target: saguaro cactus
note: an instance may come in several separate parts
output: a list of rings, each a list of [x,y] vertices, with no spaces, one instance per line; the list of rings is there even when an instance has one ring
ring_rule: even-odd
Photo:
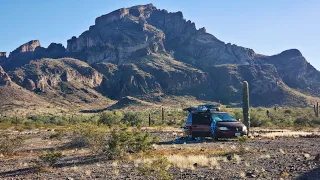
[[[162,124],[164,124],[164,108],[162,106],[161,110],[162,114]]]
[[[250,124],[249,107],[249,86],[247,81],[244,81],[243,84],[242,94],[243,102],[243,115],[244,123],[247,127],[248,133],[249,135]]]
[[[317,101],[316,110],[316,117],[319,117],[319,103]]]

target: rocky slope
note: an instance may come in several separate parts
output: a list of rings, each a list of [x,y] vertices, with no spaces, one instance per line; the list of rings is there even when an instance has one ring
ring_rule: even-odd
[[[46,48],[40,46],[40,42],[36,40],[24,44],[11,53],[8,58],[0,52],[0,63],[8,73],[13,81],[33,92],[37,92],[46,97],[60,97],[71,102],[78,102],[83,101],[94,102],[103,95],[110,98],[119,99],[125,96],[130,96],[142,98],[169,95],[179,96],[184,95],[192,96],[198,99],[220,101],[224,103],[241,102],[241,83],[245,80],[250,83],[251,103],[256,106],[261,105],[270,106],[276,104],[298,106],[306,106],[320,96],[320,72],[307,62],[299,50],[292,49],[273,56],[267,56],[256,53],[251,49],[224,42],[206,32],[205,28],[196,29],[195,23],[185,20],[181,12],[172,13],[158,9],[151,4],[146,4],[117,10],[97,18],[94,25],[78,37],[73,37],[67,41],[67,49],[60,44],[52,43]],[[72,89],[72,96],[62,91]],[[82,87],[89,93],[83,94]],[[62,57],[72,57],[80,60],[70,59]],[[63,58],[57,60],[44,58]]]
[[[53,102],[58,103],[63,106],[71,106],[78,107],[85,106],[89,108],[102,107],[106,107],[112,101],[98,93],[95,89],[99,87],[102,81],[102,75],[83,61],[81,61],[69,58],[63,58],[61,59],[45,59],[35,60],[9,73],[13,81],[24,88],[37,94]]]
[[[10,86],[12,82],[11,79],[8,74],[4,71],[2,67],[0,65],[0,86]]]

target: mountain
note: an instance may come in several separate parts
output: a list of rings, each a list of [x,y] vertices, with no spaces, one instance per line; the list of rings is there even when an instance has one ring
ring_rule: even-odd
[[[275,105],[308,106],[320,96],[320,73],[305,59],[300,51],[295,49],[286,50],[277,55],[269,56],[255,53],[254,50],[221,41],[213,35],[206,32],[205,28],[196,29],[195,23],[184,19],[182,12],[173,13],[158,9],[151,4],[122,8],[97,18],[92,26],[78,37],[73,37],[67,41],[67,47],[54,43],[50,44],[47,48],[41,47],[39,40],[34,40],[22,45],[11,53],[7,59],[5,53],[0,53],[0,64],[8,73],[13,82],[45,98],[52,98],[71,103],[103,104],[101,100],[105,102],[110,98],[117,100],[127,96],[153,102],[164,96],[191,96],[201,100],[220,101],[227,104],[232,103],[241,103],[241,85],[244,80],[249,82],[251,98],[251,104],[255,106],[271,106]]]

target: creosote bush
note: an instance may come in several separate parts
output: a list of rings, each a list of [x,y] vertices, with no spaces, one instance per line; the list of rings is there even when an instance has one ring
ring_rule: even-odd
[[[49,137],[49,139],[55,139],[60,140],[64,137],[64,133],[60,131],[54,134],[51,134]]]
[[[137,168],[138,172],[145,176],[149,179],[156,178],[154,179],[168,180],[173,179],[173,177],[172,175],[168,173],[168,169],[172,166],[172,164],[168,159],[167,157],[163,156],[157,156],[157,157],[149,161],[142,161],[141,163],[137,163]]]
[[[121,129],[114,129],[111,133],[107,141],[106,147],[104,151],[104,152],[109,159],[117,159],[126,155],[130,153],[132,154],[136,154],[141,152],[145,152],[148,153],[153,148],[153,144],[158,142],[159,141],[155,138],[151,137],[150,133],[146,132],[147,133],[143,133],[140,129],[127,130],[129,129],[123,128]]]
[[[25,137],[23,136],[16,136],[5,134],[0,134],[0,154],[6,155],[10,155],[15,154],[15,153],[18,149],[24,143],[25,139]]]
[[[34,171],[34,173],[37,173],[37,178],[40,179],[40,173],[48,170],[48,168],[52,168],[56,165],[58,161],[62,159],[65,156],[60,152],[59,152],[54,149],[53,151],[49,152],[43,152],[41,155],[40,154],[36,160],[32,161],[33,163],[31,167]]]
[[[142,113],[132,112],[127,112],[124,114],[124,118],[122,120],[123,123],[129,126],[140,126],[143,122],[143,121],[145,118]]]
[[[244,154],[246,151],[245,146],[246,142],[247,144],[248,138],[247,136],[238,136],[238,147],[239,145],[238,149],[239,147],[239,152],[240,154]]]
[[[118,111],[105,111],[107,112],[103,112],[100,116],[99,120],[98,121],[99,124],[104,124],[108,126],[116,125],[120,123],[124,116],[122,112]]]
[[[46,152],[39,156],[39,161],[41,164],[42,165],[48,167],[53,167],[62,157],[63,159],[63,155],[62,153],[57,151],[54,148],[54,150],[50,152]]]
[[[73,133],[73,139],[70,145],[72,146],[81,147],[88,147],[90,148],[92,152],[101,152],[105,144],[107,133],[107,128],[103,126],[98,126],[90,124],[83,124],[75,127]]]

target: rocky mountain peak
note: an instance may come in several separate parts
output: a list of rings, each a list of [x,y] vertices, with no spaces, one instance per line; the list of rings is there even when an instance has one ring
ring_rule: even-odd
[[[145,5],[141,5],[135,6],[128,8],[122,8],[114,11],[105,15],[99,16],[101,17],[96,18],[95,23],[95,25],[100,26],[104,26],[109,24],[122,18],[131,16],[136,17],[148,17],[149,14],[153,11],[157,9],[153,4],[147,4]]]
[[[38,40],[32,40],[18,47],[17,49],[10,53],[9,57],[12,56],[16,55],[17,54],[29,52],[31,52],[35,51],[36,48],[40,46],[40,41]]]
[[[65,52],[66,49],[65,48],[61,43],[52,43],[48,46],[47,50],[53,52],[51,51]]]
[[[297,49],[288,49],[290,50],[286,50],[280,53],[279,55],[286,57],[299,57],[303,56],[301,52]]]

